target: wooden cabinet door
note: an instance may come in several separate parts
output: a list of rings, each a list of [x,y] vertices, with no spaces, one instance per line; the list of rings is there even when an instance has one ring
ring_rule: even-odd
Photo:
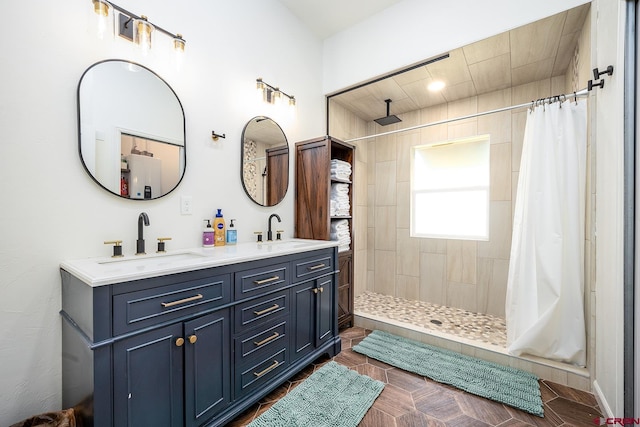
[[[338,267],[339,271],[338,278],[338,324],[339,328],[347,326],[352,326],[353,322],[353,258],[352,254],[338,255]]]
[[[304,144],[296,145],[296,189],[295,212],[295,237],[323,240],[329,240],[329,214],[330,204],[329,200],[330,184],[329,180],[330,160],[330,148],[326,139],[321,141]]]
[[[181,342],[175,340],[182,339],[182,324],[175,324],[116,342],[113,347],[113,374],[114,426],[123,427],[178,427],[183,425],[183,348]]]
[[[184,324],[185,384],[185,426],[189,427],[200,425],[207,420],[229,406],[231,398],[231,377],[230,320],[229,309],[224,309],[195,319]]]

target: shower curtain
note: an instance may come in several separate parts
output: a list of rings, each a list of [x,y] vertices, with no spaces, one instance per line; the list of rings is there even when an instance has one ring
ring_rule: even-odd
[[[583,301],[586,158],[586,99],[547,104],[535,107],[527,116],[515,208],[506,302],[507,345],[509,353],[516,355],[528,354],[584,366],[586,361],[585,352],[585,330]]]

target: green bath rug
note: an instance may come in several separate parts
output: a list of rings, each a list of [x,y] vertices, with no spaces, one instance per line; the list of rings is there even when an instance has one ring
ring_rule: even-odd
[[[535,375],[518,369],[483,360],[376,330],[352,349],[357,352],[401,369],[427,377],[435,381],[453,386],[473,394],[499,402],[541,417],[544,415],[538,379]]]
[[[357,426],[380,393],[384,387],[383,383],[349,369],[335,362],[331,361],[315,372],[248,426],[249,427],[353,427]]]

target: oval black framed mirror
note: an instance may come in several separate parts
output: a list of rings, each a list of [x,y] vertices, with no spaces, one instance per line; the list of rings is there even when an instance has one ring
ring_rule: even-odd
[[[249,198],[259,205],[264,206],[274,206],[282,201],[287,192],[289,179],[289,149],[286,137],[280,126],[273,119],[263,116],[258,116],[251,119],[245,126],[242,133],[241,156],[241,180],[245,191]]]
[[[177,187],[184,175],[186,163],[185,117],[181,102],[171,87],[153,71],[139,64],[115,59],[95,63],[84,72],[79,82],[77,95],[78,109],[79,152],[82,163],[88,174],[104,189],[120,197],[137,200],[156,199],[167,194]]]

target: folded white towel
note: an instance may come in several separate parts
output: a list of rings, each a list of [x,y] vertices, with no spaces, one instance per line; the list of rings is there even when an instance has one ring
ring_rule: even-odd
[[[331,164],[334,165],[340,165],[342,166],[351,168],[351,164],[348,162],[344,161],[340,159],[331,159]]]
[[[331,221],[330,232],[332,233],[336,233],[340,231],[345,231],[343,230],[349,231],[349,225],[348,220],[344,219],[340,219],[342,220],[337,220]]]

